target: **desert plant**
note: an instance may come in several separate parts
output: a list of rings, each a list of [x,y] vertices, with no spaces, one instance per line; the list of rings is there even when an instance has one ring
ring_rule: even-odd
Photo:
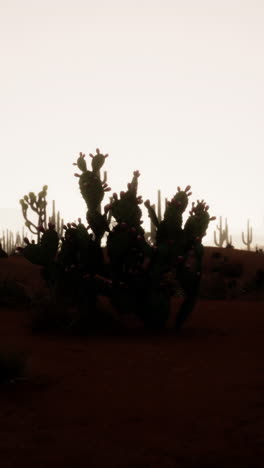
[[[150,267],[151,289],[152,302],[151,313],[152,317],[156,316],[157,325],[162,327],[167,319],[169,312],[170,297],[172,293],[170,283],[165,287],[163,279],[169,271],[174,272],[174,279],[179,282],[180,287],[183,289],[185,297],[176,320],[175,328],[179,330],[191,312],[197,299],[201,275],[203,251],[202,239],[206,233],[207,228],[210,221],[215,219],[215,217],[210,217],[208,212],[209,206],[202,200],[192,204],[192,208],[189,217],[182,228],[183,214],[187,207],[188,203],[188,198],[191,194],[189,185],[183,191],[179,186],[177,192],[171,200],[167,204],[164,215],[163,220],[160,222],[148,199],[145,203],[150,217],[157,229],[156,236],[156,243],[151,261]]]
[[[74,175],[79,178],[79,188],[88,208],[86,218],[94,234],[95,240],[100,246],[102,237],[109,229],[106,211],[103,215],[101,212],[101,204],[104,197],[104,193],[111,190],[111,189],[106,182],[106,172],[103,181],[100,177],[100,170],[109,154],[102,155],[97,147],[95,156],[90,153],[90,157],[92,158],[92,169],[91,171],[87,169],[87,165],[85,159],[85,154],[80,153],[76,163],[74,163],[82,173],[81,175],[77,173]]]
[[[217,240],[216,235],[216,231],[214,231],[214,242],[217,247],[222,247],[224,246],[224,242],[226,242],[226,246],[231,245],[232,245],[232,236],[228,237],[229,233],[228,232],[228,228],[227,219],[225,219],[225,228],[223,228],[222,221],[222,217],[220,216],[219,226],[216,226],[219,232],[219,240]]]
[[[249,219],[247,222],[247,236],[244,235],[244,232],[242,232],[242,242],[247,246],[247,250],[250,251],[250,247],[252,242],[252,226],[250,229],[249,224]]]
[[[37,235],[37,239],[39,242],[40,236],[39,226],[46,228],[47,215],[46,211],[47,203],[46,196],[47,198],[47,192],[48,186],[44,185],[42,189],[38,194],[38,196],[33,192],[29,192],[29,194],[24,196],[20,201],[23,216],[25,220],[25,226],[29,229],[31,233]],[[28,207],[37,215],[37,222],[35,223],[29,219],[28,214]]]
[[[53,292],[53,300],[58,303],[69,303],[77,306],[78,322],[87,326],[99,323],[96,309],[97,295],[101,293],[110,295],[113,303],[120,312],[134,312],[143,320],[145,326],[158,329],[164,326],[168,318],[171,296],[178,290],[184,291],[184,300],[176,321],[176,328],[180,328],[192,310],[197,298],[201,274],[203,250],[202,239],[206,232],[209,222],[215,218],[210,217],[208,212],[209,208],[203,200],[193,204],[187,220],[182,228],[183,214],[188,204],[190,185],[183,190],[178,187],[178,191],[166,205],[164,215],[162,220],[159,194],[158,215],[148,199],[145,204],[153,225],[153,245],[148,244],[142,224],[142,212],[140,206],[143,202],[142,197],[137,195],[139,171],[135,171],[126,191],[121,191],[119,197],[115,192],[111,198],[111,203],[105,206],[103,215],[101,205],[106,191],[110,190],[106,183],[106,177],[101,181],[100,170],[108,155],[103,155],[97,148],[95,156],[91,154],[93,169],[88,171],[84,154],[80,153],[76,163],[82,174],[78,175],[80,191],[87,205],[87,212],[86,216],[89,226],[85,227],[79,218],[78,224],[70,223],[64,226],[65,232],[60,245],[54,224],[49,224],[48,229],[40,228],[42,234],[37,244],[32,244],[25,238],[27,245],[23,251],[25,256],[32,262],[43,266],[43,273]],[[109,262],[108,271],[105,265],[101,242],[104,233],[108,233],[106,246]],[[112,216],[114,223],[109,224]],[[87,233],[90,227],[92,234]]]
[[[113,303],[120,311],[126,313],[130,311],[136,313],[141,317],[144,315],[144,311],[146,307],[146,296],[148,292],[148,278],[146,270],[146,264],[151,256],[152,250],[145,238],[145,233],[142,227],[142,212],[139,206],[142,204],[142,197],[137,195],[139,171],[134,171],[131,182],[127,186],[127,191],[121,191],[119,198],[116,192],[113,195],[113,200],[110,207],[112,215],[116,222],[115,226],[110,231],[107,240],[107,251],[110,261],[110,267],[112,283],[111,295]]]

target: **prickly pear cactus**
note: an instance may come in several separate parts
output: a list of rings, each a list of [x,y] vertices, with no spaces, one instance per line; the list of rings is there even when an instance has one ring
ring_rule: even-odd
[[[25,238],[26,247],[23,250],[23,255],[31,262],[39,265],[46,266],[55,260],[57,253],[59,240],[57,232],[56,232],[52,223],[48,223],[48,228],[46,231],[43,227],[39,227],[39,230],[42,234],[42,236],[39,243],[35,244],[31,243]]]
[[[120,197],[114,192],[111,207],[111,212],[116,224],[108,235],[107,242],[107,252],[110,259],[111,269],[111,273],[113,281],[112,300],[115,306],[122,312],[132,311],[141,314],[140,310],[143,311],[146,292],[146,285],[145,262],[151,254],[151,249],[145,239],[141,220],[142,212],[139,206],[142,202],[142,198],[137,195],[138,179],[140,175],[138,171],[134,171],[132,181],[128,184],[126,192],[120,192]]]
[[[94,274],[100,271],[102,260],[102,253],[101,249],[98,245],[92,238],[92,234],[88,234],[88,229],[82,224],[79,217],[77,226],[75,223],[68,223],[67,226],[64,226],[65,232],[60,250],[58,256],[58,264],[63,267],[63,271],[67,271],[71,269],[78,269],[81,274]]]
[[[90,154],[92,161],[92,169],[91,171],[87,169],[87,165],[85,159],[85,154],[81,153],[80,154],[75,164],[83,174],[75,174],[75,176],[79,178],[79,185],[80,191],[86,203],[88,209],[86,218],[94,234],[96,241],[100,244],[102,238],[105,232],[109,230],[107,219],[107,213],[101,214],[101,205],[105,192],[110,191],[111,190],[105,180],[102,181],[100,177],[100,170],[109,154],[105,155],[101,154],[99,149],[96,149],[96,155]]]
[[[148,200],[145,203],[151,219],[157,228],[156,235],[156,243],[152,259],[152,266],[150,274],[152,282],[153,297],[157,296],[157,304],[164,303],[163,314],[165,318],[169,312],[168,294],[170,295],[172,291],[168,293],[169,287],[169,283],[165,288],[163,279],[170,272],[174,272],[174,280],[184,292],[185,299],[182,306],[176,321],[176,328],[180,328],[193,308],[197,297],[201,275],[203,251],[202,241],[211,220],[215,219],[215,217],[210,217],[208,211],[209,207],[202,201],[197,200],[197,204],[192,204],[191,214],[182,228],[183,214],[188,205],[188,199],[191,194],[189,185],[183,190],[178,187],[177,192],[166,207],[163,220],[159,222],[155,212]],[[162,309],[159,304],[157,311]],[[155,300],[151,301],[155,304]]]
[[[149,248],[144,238],[144,229],[141,227],[142,221],[141,222],[142,212],[139,206],[142,202],[142,197],[137,195],[138,179],[140,175],[138,171],[134,171],[133,175],[132,182],[128,184],[126,192],[122,191],[120,193],[120,199],[116,193],[113,194],[113,200],[110,207],[113,218],[116,220],[116,224],[112,231],[109,233],[107,241],[107,250],[111,261],[115,263],[120,263],[120,265],[128,260],[128,265],[132,261],[128,259],[133,251],[133,257],[136,257],[136,253],[140,251],[149,250]]]

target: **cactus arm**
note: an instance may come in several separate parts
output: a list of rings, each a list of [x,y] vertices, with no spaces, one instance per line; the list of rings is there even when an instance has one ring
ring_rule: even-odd
[[[160,223],[159,222],[158,218],[155,211],[155,204],[151,205],[149,200],[146,200],[144,204],[148,211],[148,215],[151,221],[151,225],[152,224],[158,228]]]

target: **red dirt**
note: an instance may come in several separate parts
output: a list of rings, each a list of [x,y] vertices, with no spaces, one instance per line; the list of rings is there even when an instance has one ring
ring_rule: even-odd
[[[1,308],[0,348],[10,350],[16,349],[28,356],[27,380],[0,385],[0,468],[34,468],[137,467],[145,468],[168,467],[264,467],[264,301],[226,301],[200,300],[184,329],[177,335],[162,336],[77,338],[32,334],[28,325],[28,312],[26,308]],[[33,267],[35,280],[37,285],[36,267]]]

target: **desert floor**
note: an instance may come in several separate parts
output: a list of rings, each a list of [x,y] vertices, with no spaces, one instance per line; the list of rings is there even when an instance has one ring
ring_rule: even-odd
[[[2,385],[0,389],[0,445],[1,467],[97,467],[194,467],[214,467],[219,466],[264,467],[264,362],[263,358],[264,316],[263,302],[213,301],[200,301],[184,330],[175,336],[103,337],[81,339],[32,334],[27,327],[25,310],[12,308],[1,311],[1,349],[18,349],[28,356],[27,380]]]
[[[0,468],[25,468],[146,467],[264,467],[264,301],[200,300],[186,326],[180,333],[156,336],[131,334],[131,336],[81,338],[32,333],[29,324],[29,315],[26,307],[1,307],[0,312],[0,350],[17,350],[27,355],[27,379],[0,385]]]

